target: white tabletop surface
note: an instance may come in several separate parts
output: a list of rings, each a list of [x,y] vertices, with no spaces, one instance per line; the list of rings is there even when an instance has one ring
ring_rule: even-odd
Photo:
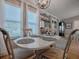
[[[37,50],[47,48],[51,45],[55,43],[55,41],[46,41],[40,38],[31,38],[35,40],[34,42],[27,44],[20,44],[16,42],[20,40],[24,38],[20,38],[15,40],[14,39],[15,44],[19,46],[20,47],[25,48],[29,48],[33,50]],[[27,38],[26,36],[25,38]]]
[[[56,40],[61,40],[59,39],[63,38],[57,35],[52,36],[42,35],[44,37],[56,38]]]

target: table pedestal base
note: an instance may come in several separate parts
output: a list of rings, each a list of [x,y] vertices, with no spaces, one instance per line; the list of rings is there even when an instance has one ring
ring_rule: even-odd
[[[42,55],[42,53],[41,53],[37,50],[35,50],[35,57],[32,59],[49,59],[47,57]]]
[[[48,57],[41,55],[40,56],[36,56],[32,59],[48,59]]]

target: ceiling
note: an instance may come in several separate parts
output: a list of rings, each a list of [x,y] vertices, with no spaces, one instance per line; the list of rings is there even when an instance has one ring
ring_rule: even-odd
[[[60,19],[68,18],[72,17],[77,16],[79,15],[79,0],[51,0],[51,2],[50,7],[46,9],[46,11],[56,16]]]
[[[60,19],[64,19],[72,17],[77,16],[79,15],[79,0],[51,0],[50,6],[46,9],[43,9],[46,11],[54,15]],[[36,0],[29,0],[34,2],[35,1]],[[37,2],[35,2],[35,3],[36,3]]]

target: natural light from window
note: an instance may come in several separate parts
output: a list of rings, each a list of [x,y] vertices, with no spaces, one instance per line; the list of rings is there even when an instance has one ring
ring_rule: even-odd
[[[20,13],[21,9],[20,11],[20,7],[19,7],[12,5],[6,3],[5,6],[5,28],[9,33],[11,37],[17,37],[21,36],[21,26]]]
[[[35,34],[33,35],[38,34],[38,14],[37,13],[30,10],[28,12],[28,27],[32,29],[32,34]]]

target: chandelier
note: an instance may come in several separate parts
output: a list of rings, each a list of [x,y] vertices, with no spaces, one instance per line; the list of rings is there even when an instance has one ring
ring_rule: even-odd
[[[39,6],[41,9],[45,9],[49,7],[50,3],[51,0],[37,0],[38,7]]]

